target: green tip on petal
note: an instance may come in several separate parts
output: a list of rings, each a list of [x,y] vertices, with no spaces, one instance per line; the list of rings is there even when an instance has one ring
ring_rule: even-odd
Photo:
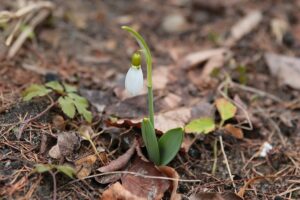
[[[141,65],[141,57],[140,53],[137,52],[132,55],[131,63],[132,65],[137,67]]]

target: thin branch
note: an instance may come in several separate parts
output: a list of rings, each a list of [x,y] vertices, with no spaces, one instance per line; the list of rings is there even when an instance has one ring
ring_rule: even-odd
[[[49,98],[51,102],[51,103],[45,110],[38,114],[34,117],[28,119],[23,122],[19,129],[19,132],[17,138],[20,139],[23,132],[29,123],[37,119],[42,116],[46,113],[53,107],[57,104],[57,101],[53,101],[53,100],[50,96]]]
[[[50,175],[51,174],[53,181],[53,200],[56,200],[57,198],[57,190],[56,179],[56,175],[53,171],[49,170]]]
[[[236,190],[236,188],[233,178],[230,168],[228,160],[225,152],[223,143],[222,136],[219,136],[219,139],[222,153],[223,153],[225,163],[230,177],[230,179],[235,190]]]

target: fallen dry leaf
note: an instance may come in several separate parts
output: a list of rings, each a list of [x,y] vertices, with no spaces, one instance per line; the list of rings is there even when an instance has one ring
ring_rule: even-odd
[[[167,112],[163,112],[155,115],[154,120],[155,125],[155,129],[160,132],[165,132],[171,129],[179,127],[183,127],[186,124],[193,119],[194,119],[202,117],[210,117],[214,118],[215,107],[210,104],[211,103],[203,102],[199,102],[199,103],[193,106],[189,107],[181,107]],[[124,127],[131,127],[129,126],[139,127],[142,120],[142,118],[137,118],[139,119],[134,119],[130,120],[126,119],[121,119],[116,122],[107,121],[107,125],[109,126]]]
[[[300,59],[298,58],[285,56],[271,53],[266,53],[265,56],[266,61],[272,75],[278,78],[280,82],[296,89],[300,89],[300,78],[299,80],[300,74]]]
[[[76,134],[75,132],[63,132],[58,134],[57,143],[57,144],[50,149],[49,153],[50,157],[57,159],[61,158],[62,156],[65,157],[71,155],[76,148],[77,150],[80,146],[80,139]]]
[[[239,21],[231,28],[230,32],[230,36],[225,40],[224,44],[227,46],[233,46],[236,42],[249,33],[259,25],[263,18],[261,11],[251,11],[243,18]]]
[[[216,56],[218,56],[222,55],[228,51],[227,49],[223,48],[219,48],[217,49],[213,49],[201,51],[196,52],[189,54],[182,59],[182,61],[180,61],[180,67],[184,69],[191,69],[192,67],[196,67],[197,65],[202,63]]]
[[[121,179],[123,187],[132,194],[141,198],[146,199],[160,200],[164,195],[165,191],[170,187],[170,182],[166,180],[160,179],[154,179],[146,178],[139,176],[129,174],[125,174]],[[143,161],[137,156],[131,167],[127,170],[143,175],[152,176],[165,177],[165,175],[157,169],[153,163]]]
[[[220,193],[209,192],[207,193],[200,193],[194,194],[188,199],[193,200],[242,200],[244,199],[240,197],[234,193],[230,192]]]
[[[109,187],[109,189],[104,191],[102,196],[101,200],[147,200],[147,198],[142,198],[137,196],[133,194],[129,191],[124,188],[119,182],[117,182]]]
[[[118,103],[109,105],[106,110],[107,114],[116,116],[123,119],[133,119],[142,118],[148,115],[147,108],[147,99],[146,95],[138,95],[140,96],[135,96],[124,100]],[[156,99],[154,103],[154,107],[156,112],[164,112],[175,108],[179,106],[181,102],[182,98],[174,94],[162,95],[157,94],[159,95],[155,95]]]
[[[95,155],[90,155],[79,159],[75,161],[76,176],[80,179],[82,179],[90,175],[90,174],[92,170],[93,165],[96,161],[97,160],[97,156]]]
[[[177,180],[173,180],[172,183],[172,190],[170,200],[181,200],[181,195],[177,193],[178,186],[178,179],[180,178],[177,172],[174,168],[166,166],[163,166],[159,167],[159,170],[166,175],[171,178],[177,179]]]
[[[137,142],[135,139],[131,147],[122,155],[115,160],[111,161],[108,165],[101,167],[98,169],[97,170],[103,173],[106,172],[116,171],[125,167],[128,163],[130,159],[134,153],[135,151],[135,147],[137,146]]]
[[[234,137],[238,139],[243,139],[244,135],[242,130],[243,129],[239,128],[236,127],[231,124],[226,124],[224,128],[225,131]]]

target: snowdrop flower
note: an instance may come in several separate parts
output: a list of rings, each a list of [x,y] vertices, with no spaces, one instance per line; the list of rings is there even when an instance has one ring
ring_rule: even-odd
[[[125,82],[125,87],[128,92],[132,95],[138,95],[141,91],[143,88],[143,73],[141,67],[141,55],[138,53],[134,53],[132,57],[132,65],[128,71],[126,75]]]

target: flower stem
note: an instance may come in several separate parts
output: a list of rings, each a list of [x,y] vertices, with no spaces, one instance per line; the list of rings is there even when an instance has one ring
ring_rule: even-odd
[[[122,28],[132,34],[137,41],[139,45],[143,51],[144,54],[146,59],[147,69],[147,79],[148,97],[148,104],[149,118],[154,128],[154,108],[153,97],[152,78],[152,58],[150,50],[147,44],[141,35],[130,27],[126,26],[122,26]]]

